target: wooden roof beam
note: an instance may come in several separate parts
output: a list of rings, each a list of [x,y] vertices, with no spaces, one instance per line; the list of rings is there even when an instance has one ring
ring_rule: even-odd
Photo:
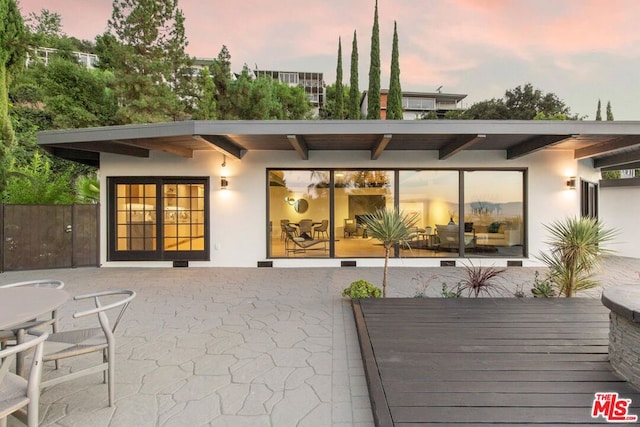
[[[287,135],[287,138],[292,146],[296,151],[302,160],[309,160],[308,146],[303,136],[299,135]]]
[[[587,147],[575,150],[574,157],[576,159],[581,159],[595,156],[601,154],[607,153],[621,149],[632,147],[637,145],[640,146],[640,136],[633,135],[635,136],[625,136],[614,138],[610,140],[594,144]]]
[[[231,141],[228,137],[221,135],[193,135],[194,138],[202,141],[207,142],[214,146],[216,150],[227,156],[238,159],[239,160],[245,155],[247,151],[239,147]]]
[[[507,149],[507,159],[514,159],[526,155],[531,154],[542,149],[555,145],[567,139],[572,137],[572,135],[542,135],[540,136],[536,136],[522,143]]]
[[[392,138],[392,134],[383,134],[385,135],[380,135],[373,145],[371,151],[371,160],[377,160],[385,149]]]
[[[486,139],[486,135],[482,134],[476,135],[458,135],[455,140],[444,145],[439,151],[439,159],[444,160],[465,149],[477,143]]]
[[[593,168],[600,168],[616,166],[618,170],[623,169],[631,169],[634,167],[627,167],[640,161],[640,150],[635,151],[618,153],[613,155],[600,158],[593,159]]]

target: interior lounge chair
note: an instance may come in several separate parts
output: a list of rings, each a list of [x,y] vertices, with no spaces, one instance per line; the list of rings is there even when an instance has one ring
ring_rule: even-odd
[[[328,251],[328,245],[329,240],[325,239],[306,239],[302,237],[295,236],[288,232],[287,233],[287,238],[285,241],[285,250],[287,257],[292,253],[305,253],[309,250],[319,250]]]
[[[449,250],[454,249],[459,249],[460,245],[459,236],[459,225],[442,225],[438,224],[436,227],[439,244],[440,249],[445,249]],[[464,233],[464,245],[465,249],[475,248],[476,244],[474,233]]]
[[[346,238],[347,236],[351,237],[353,235],[357,235],[357,225],[354,219],[348,218],[344,220],[344,237]]]

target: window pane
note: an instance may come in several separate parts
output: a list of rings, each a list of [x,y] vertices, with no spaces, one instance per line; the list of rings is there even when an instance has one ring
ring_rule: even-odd
[[[394,205],[393,191],[394,183],[394,176],[393,171],[369,170],[340,170],[335,172],[335,194],[334,209],[335,221],[334,230],[336,238],[335,246],[336,256],[341,257],[384,257],[384,248],[367,234],[366,229],[362,221],[363,216],[374,212],[380,209],[393,209]]]
[[[464,174],[465,186],[465,234],[472,234],[475,239],[475,247],[471,251],[480,256],[523,256],[524,226],[523,222],[524,212],[523,171],[471,171]]]
[[[154,224],[156,214],[155,197],[144,198],[145,192],[150,192],[155,189],[155,185],[131,184],[118,184],[115,191],[117,196],[116,203],[117,214],[116,215],[117,227],[115,228],[117,245],[116,251],[133,251],[152,250],[155,246],[155,228]]]
[[[415,225],[414,236],[407,246],[401,246],[401,257],[420,257],[451,256],[450,250],[455,252],[459,251],[456,237],[454,244],[441,245],[436,232],[438,225],[447,226],[452,219],[457,223],[458,207],[458,171],[400,171],[399,178],[399,202],[400,210],[409,215],[416,215],[417,221]]]
[[[316,232],[316,228],[322,225],[323,220],[329,221],[329,171],[295,170],[275,170],[269,172],[269,218],[270,223],[269,246],[271,257],[329,257],[328,233]]]

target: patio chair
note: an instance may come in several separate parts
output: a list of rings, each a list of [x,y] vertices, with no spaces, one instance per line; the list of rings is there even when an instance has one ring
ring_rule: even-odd
[[[43,319],[34,319],[28,322],[15,326],[10,330],[0,330],[0,348],[2,349],[6,348],[8,342],[15,341],[19,345],[23,340],[20,331],[36,328],[41,328],[51,326],[53,333],[57,332],[58,326],[58,320],[57,309],[51,312],[51,316]],[[0,288],[27,287],[36,287],[60,289],[64,288],[64,282],[58,280],[41,279],[37,280],[18,282],[0,286]],[[58,364],[56,362],[56,368],[58,368]]]
[[[306,239],[302,237],[293,236],[291,233],[287,233],[287,238],[285,241],[285,251],[288,257],[290,253],[304,253],[308,250],[324,250],[325,252],[328,250],[327,243],[330,241],[326,239]],[[315,247],[321,245],[323,247]]]
[[[42,367],[43,345],[48,335],[45,331],[38,337],[0,351],[0,426],[5,427],[7,423],[7,417],[12,414],[18,418],[29,427],[38,427],[39,415],[40,380]],[[8,371],[17,353],[30,350],[36,347],[31,363],[31,367],[27,379]],[[26,406],[26,414],[24,409]]]
[[[54,361],[78,356],[96,352],[102,352],[102,363],[94,366],[40,382],[43,389],[80,377],[98,372],[103,372],[105,383],[107,381],[109,406],[113,406],[115,398],[114,384],[115,376],[114,366],[115,358],[115,338],[114,333],[127,308],[136,295],[135,291],[127,290],[112,290],[76,296],[73,300],[93,299],[96,308],[77,312],[72,315],[74,319],[80,318],[95,314],[97,315],[100,327],[89,328],[65,331],[49,335],[46,343],[55,343],[66,344],[65,347],[52,353],[47,353],[45,347],[45,354],[42,361]],[[112,327],[106,312],[118,308],[119,308]],[[120,297],[116,302],[110,302],[111,298]]]

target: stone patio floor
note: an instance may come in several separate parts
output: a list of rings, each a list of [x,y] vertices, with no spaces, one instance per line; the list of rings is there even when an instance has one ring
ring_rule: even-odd
[[[382,268],[352,268],[91,268],[6,272],[0,274],[0,284],[40,278],[61,279],[71,295],[116,288],[132,289],[138,292],[117,332],[116,405],[107,407],[107,391],[98,374],[52,387],[41,393],[40,413],[43,426],[314,426],[372,426],[373,419],[350,302],[340,297],[341,290],[354,280],[365,279],[380,284]],[[439,296],[442,283],[454,284],[460,279],[461,267],[415,268],[390,268],[389,297],[413,297],[420,292],[428,296]],[[615,284],[640,284],[640,259],[608,257],[598,277],[604,286]],[[530,298],[535,268],[512,267],[507,270],[502,281],[504,296],[521,289]],[[60,311],[62,329],[77,327],[97,319],[74,321],[70,315],[83,305],[70,301]],[[63,369],[77,368],[87,361],[77,360],[63,361]],[[601,288],[579,294],[583,297],[599,298]],[[43,376],[48,377],[55,372],[47,365]],[[9,426],[22,425],[10,417]]]

